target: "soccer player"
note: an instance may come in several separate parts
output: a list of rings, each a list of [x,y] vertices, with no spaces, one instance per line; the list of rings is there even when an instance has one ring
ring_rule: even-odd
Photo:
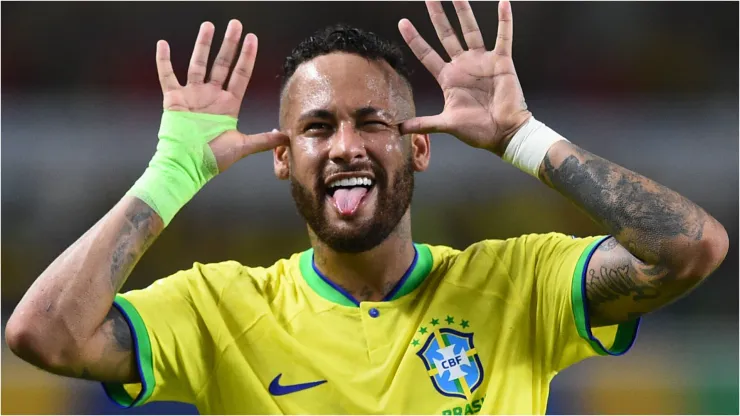
[[[164,399],[194,403],[201,413],[394,414],[545,413],[549,381],[561,370],[590,356],[625,353],[634,340],[640,317],[681,297],[715,270],[727,254],[728,238],[725,229],[703,209],[666,187],[579,148],[534,118],[527,108],[512,59],[512,14],[509,2],[501,1],[496,46],[488,52],[468,2],[454,2],[467,49],[459,42],[439,2],[427,3],[430,16],[450,61],[446,63],[404,18],[398,27],[408,46],[439,83],[446,101],[441,115],[416,117],[408,75],[398,48],[370,33],[338,25],[303,41],[286,60],[278,131],[247,136],[236,130],[236,119],[256,58],[257,38],[249,33],[239,48],[242,24],[232,20],[207,80],[206,63],[215,28],[210,22],[201,25],[184,87],[173,74],[167,42],[158,42],[156,58],[165,103],[157,150],[147,170],[118,204],[44,271],[20,302],[5,330],[11,350],[32,364],[58,374],[102,381],[109,397],[126,407]],[[413,242],[409,210],[415,173],[424,171],[430,162],[430,133],[447,132],[468,144],[503,158],[562,194],[603,227],[604,235],[579,239],[554,233],[480,242],[462,250]],[[272,149],[276,177],[290,181],[294,200],[307,225],[312,247],[263,269],[230,262],[201,264],[156,281],[146,289],[117,294],[133,267],[184,204],[211,178],[246,156]]]

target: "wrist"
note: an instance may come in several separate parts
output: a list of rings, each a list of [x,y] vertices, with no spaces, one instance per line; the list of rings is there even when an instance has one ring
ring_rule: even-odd
[[[549,149],[556,143],[562,141],[568,140],[533,117],[530,117],[516,132],[510,139],[503,154],[502,158],[521,170],[539,179],[540,167]]]
[[[207,143],[224,132],[236,128],[237,120],[229,116],[169,111],[165,111],[162,118],[156,152],[144,173],[126,195],[136,196],[152,208],[162,219],[166,227],[180,209],[211,179],[218,173],[217,162]]]

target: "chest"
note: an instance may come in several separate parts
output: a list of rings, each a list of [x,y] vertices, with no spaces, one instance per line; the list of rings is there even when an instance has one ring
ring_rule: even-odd
[[[265,315],[248,331],[235,338],[222,355],[209,388],[209,413],[293,413],[353,414],[384,413],[468,414],[499,412],[493,409],[496,397],[507,397],[510,404],[517,397],[530,395],[534,379],[526,334],[510,324],[503,304],[498,306],[482,297],[469,297],[465,302],[430,297],[397,308],[377,303],[363,303],[355,310],[334,310],[287,319],[279,315]],[[532,406],[530,399],[519,402]],[[510,408],[509,413],[521,413]],[[523,412],[532,413],[529,407]]]

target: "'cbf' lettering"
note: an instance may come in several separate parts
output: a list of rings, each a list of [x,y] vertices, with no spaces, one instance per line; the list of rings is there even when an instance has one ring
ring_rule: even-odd
[[[458,365],[462,362],[462,359],[459,355],[455,357],[442,362],[442,368],[445,369],[449,369]]]

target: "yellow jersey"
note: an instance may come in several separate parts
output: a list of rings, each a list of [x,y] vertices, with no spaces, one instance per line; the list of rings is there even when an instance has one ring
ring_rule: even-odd
[[[248,267],[232,261],[206,265],[195,263],[193,268],[157,281],[147,288],[118,295],[114,303],[126,317],[133,332],[141,384],[103,383],[107,393],[117,404],[128,407],[155,401],[178,401],[194,404],[202,414],[545,414],[550,381],[561,370],[589,356],[624,353],[632,346],[640,321],[593,329],[589,327],[584,281],[588,259],[606,237],[575,238],[555,233],[479,242],[462,251],[447,247],[415,244],[416,256],[410,268],[384,302],[359,302],[320,273],[313,262],[313,250],[298,253],[267,268]]]

